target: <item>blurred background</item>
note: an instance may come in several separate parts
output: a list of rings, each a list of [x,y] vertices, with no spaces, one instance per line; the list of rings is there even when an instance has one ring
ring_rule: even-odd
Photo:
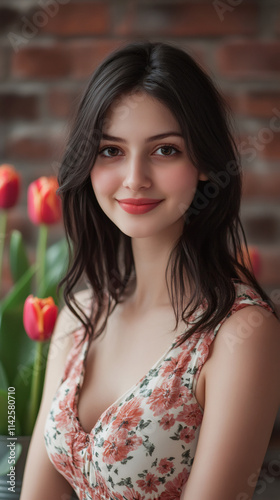
[[[280,300],[280,0],[141,0],[82,1],[76,0],[0,0],[0,163],[12,163],[22,175],[23,186],[20,204],[9,215],[9,226],[21,230],[32,251],[34,243],[34,229],[27,219],[26,206],[26,191],[28,184],[40,176],[56,174],[65,145],[69,124],[88,78],[97,65],[110,51],[132,40],[144,39],[174,43],[191,54],[211,76],[229,103],[233,112],[236,140],[239,146],[244,172],[244,184],[241,217],[249,243],[255,248],[258,261],[258,279],[279,310]],[[274,455],[268,460],[278,460],[278,469],[271,466],[264,480],[265,488],[256,491],[256,498],[272,500],[280,498],[280,424],[276,424],[271,445]],[[52,230],[51,236],[54,240],[64,234],[61,223]],[[3,273],[8,285],[8,274]]]

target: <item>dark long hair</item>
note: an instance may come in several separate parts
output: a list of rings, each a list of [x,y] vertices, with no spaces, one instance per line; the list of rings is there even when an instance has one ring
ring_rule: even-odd
[[[64,221],[70,256],[68,270],[60,285],[64,285],[64,301],[85,327],[85,333],[95,338],[103,332],[109,315],[124,298],[135,271],[130,237],[122,233],[103,212],[96,199],[91,183],[90,174],[97,156],[102,131],[110,105],[125,95],[144,92],[156,98],[169,108],[180,125],[190,159],[196,168],[207,175],[208,181],[199,181],[191,207],[181,207],[184,218],[183,233],[171,252],[166,271],[170,267],[172,279],[168,289],[176,320],[176,328],[181,318],[187,324],[194,312],[202,302],[206,304],[203,314],[182,338],[181,343],[195,331],[210,331],[227,315],[235,299],[235,282],[245,282],[251,284],[264,299],[270,301],[245,263],[247,248],[246,240],[239,216],[241,196],[241,176],[239,156],[230,129],[227,106],[211,80],[191,57],[182,50],[165,43],[134,42],[113,52],[101,63],[92,76],[80,103],[58,175],[59,191],[63,205]],[[87,279],[92,289],[92,308],[88,313],[75,299],[73,290],[83,277]],[[104,321],[98,331],[95,325],[105,311]],[[186,306],[186,284],[191,293]]]

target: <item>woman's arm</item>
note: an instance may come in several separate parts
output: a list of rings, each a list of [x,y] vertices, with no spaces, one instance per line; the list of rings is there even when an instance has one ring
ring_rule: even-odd
[[[257,306],[249,306],[235,313],[222,326],[213,344],[213,350],[205,366],[205,403],[204,414],[195,457],[189,479],[181,495],[181,500],[251,500],[269,442],[280,401],[280,332],[279,323],[272,314]]]
[[[44,428],[47,416],[50,409],[51,403],[60,381],[63,374],[66,358],[73,342],[73,336],[65,334],[74,329],[77,321],[65,306],[59,315],[52,338],[49,351],[46,373],[44,388],[40,409],[32,436],[25,469],[23,483],[20,500],[70,500],[72,490],[69,484],[65,479],[54,467],[50,461],[46,451],[44,439]],[[79,302],[83,303],[83,298],[87,296],[88,291],[84,291],[77,294]]]

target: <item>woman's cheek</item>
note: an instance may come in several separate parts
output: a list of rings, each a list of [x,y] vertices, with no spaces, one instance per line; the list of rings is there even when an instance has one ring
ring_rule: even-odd
[[[191,192],[195,192],[198,181],[198,173],[196,169],[192,166],[187,166],[184,164],[177,168],[171,169],[167,169],[161,172],[159,180],[163,190],[167,189],[171,193],[185,193],[190,190]]]
[[[104,195],[109,194],[115,191],[117,187],[117,179],[108,170],[95,168],[97,169],[92,170],[91,176],[91,180],[94,192],[97,194],[99,193]]]

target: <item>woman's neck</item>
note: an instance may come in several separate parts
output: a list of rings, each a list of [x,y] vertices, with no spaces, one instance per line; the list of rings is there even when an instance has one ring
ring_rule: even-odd
[[[171,252],[179,238],[182,230],[182,226],[179,220],[178,224],[173,226],[171,231],[157,234],[151,237],[143,238],[132,238],[132,248],[134,260],[136,277],[135,282],[135,286],[127,301],[139,310],[145,310],[157,307],[167,306],[171,306],[165,275],[168,262]],[[169,265],[167,277],[169,286],[171,282],[170,267]]]

